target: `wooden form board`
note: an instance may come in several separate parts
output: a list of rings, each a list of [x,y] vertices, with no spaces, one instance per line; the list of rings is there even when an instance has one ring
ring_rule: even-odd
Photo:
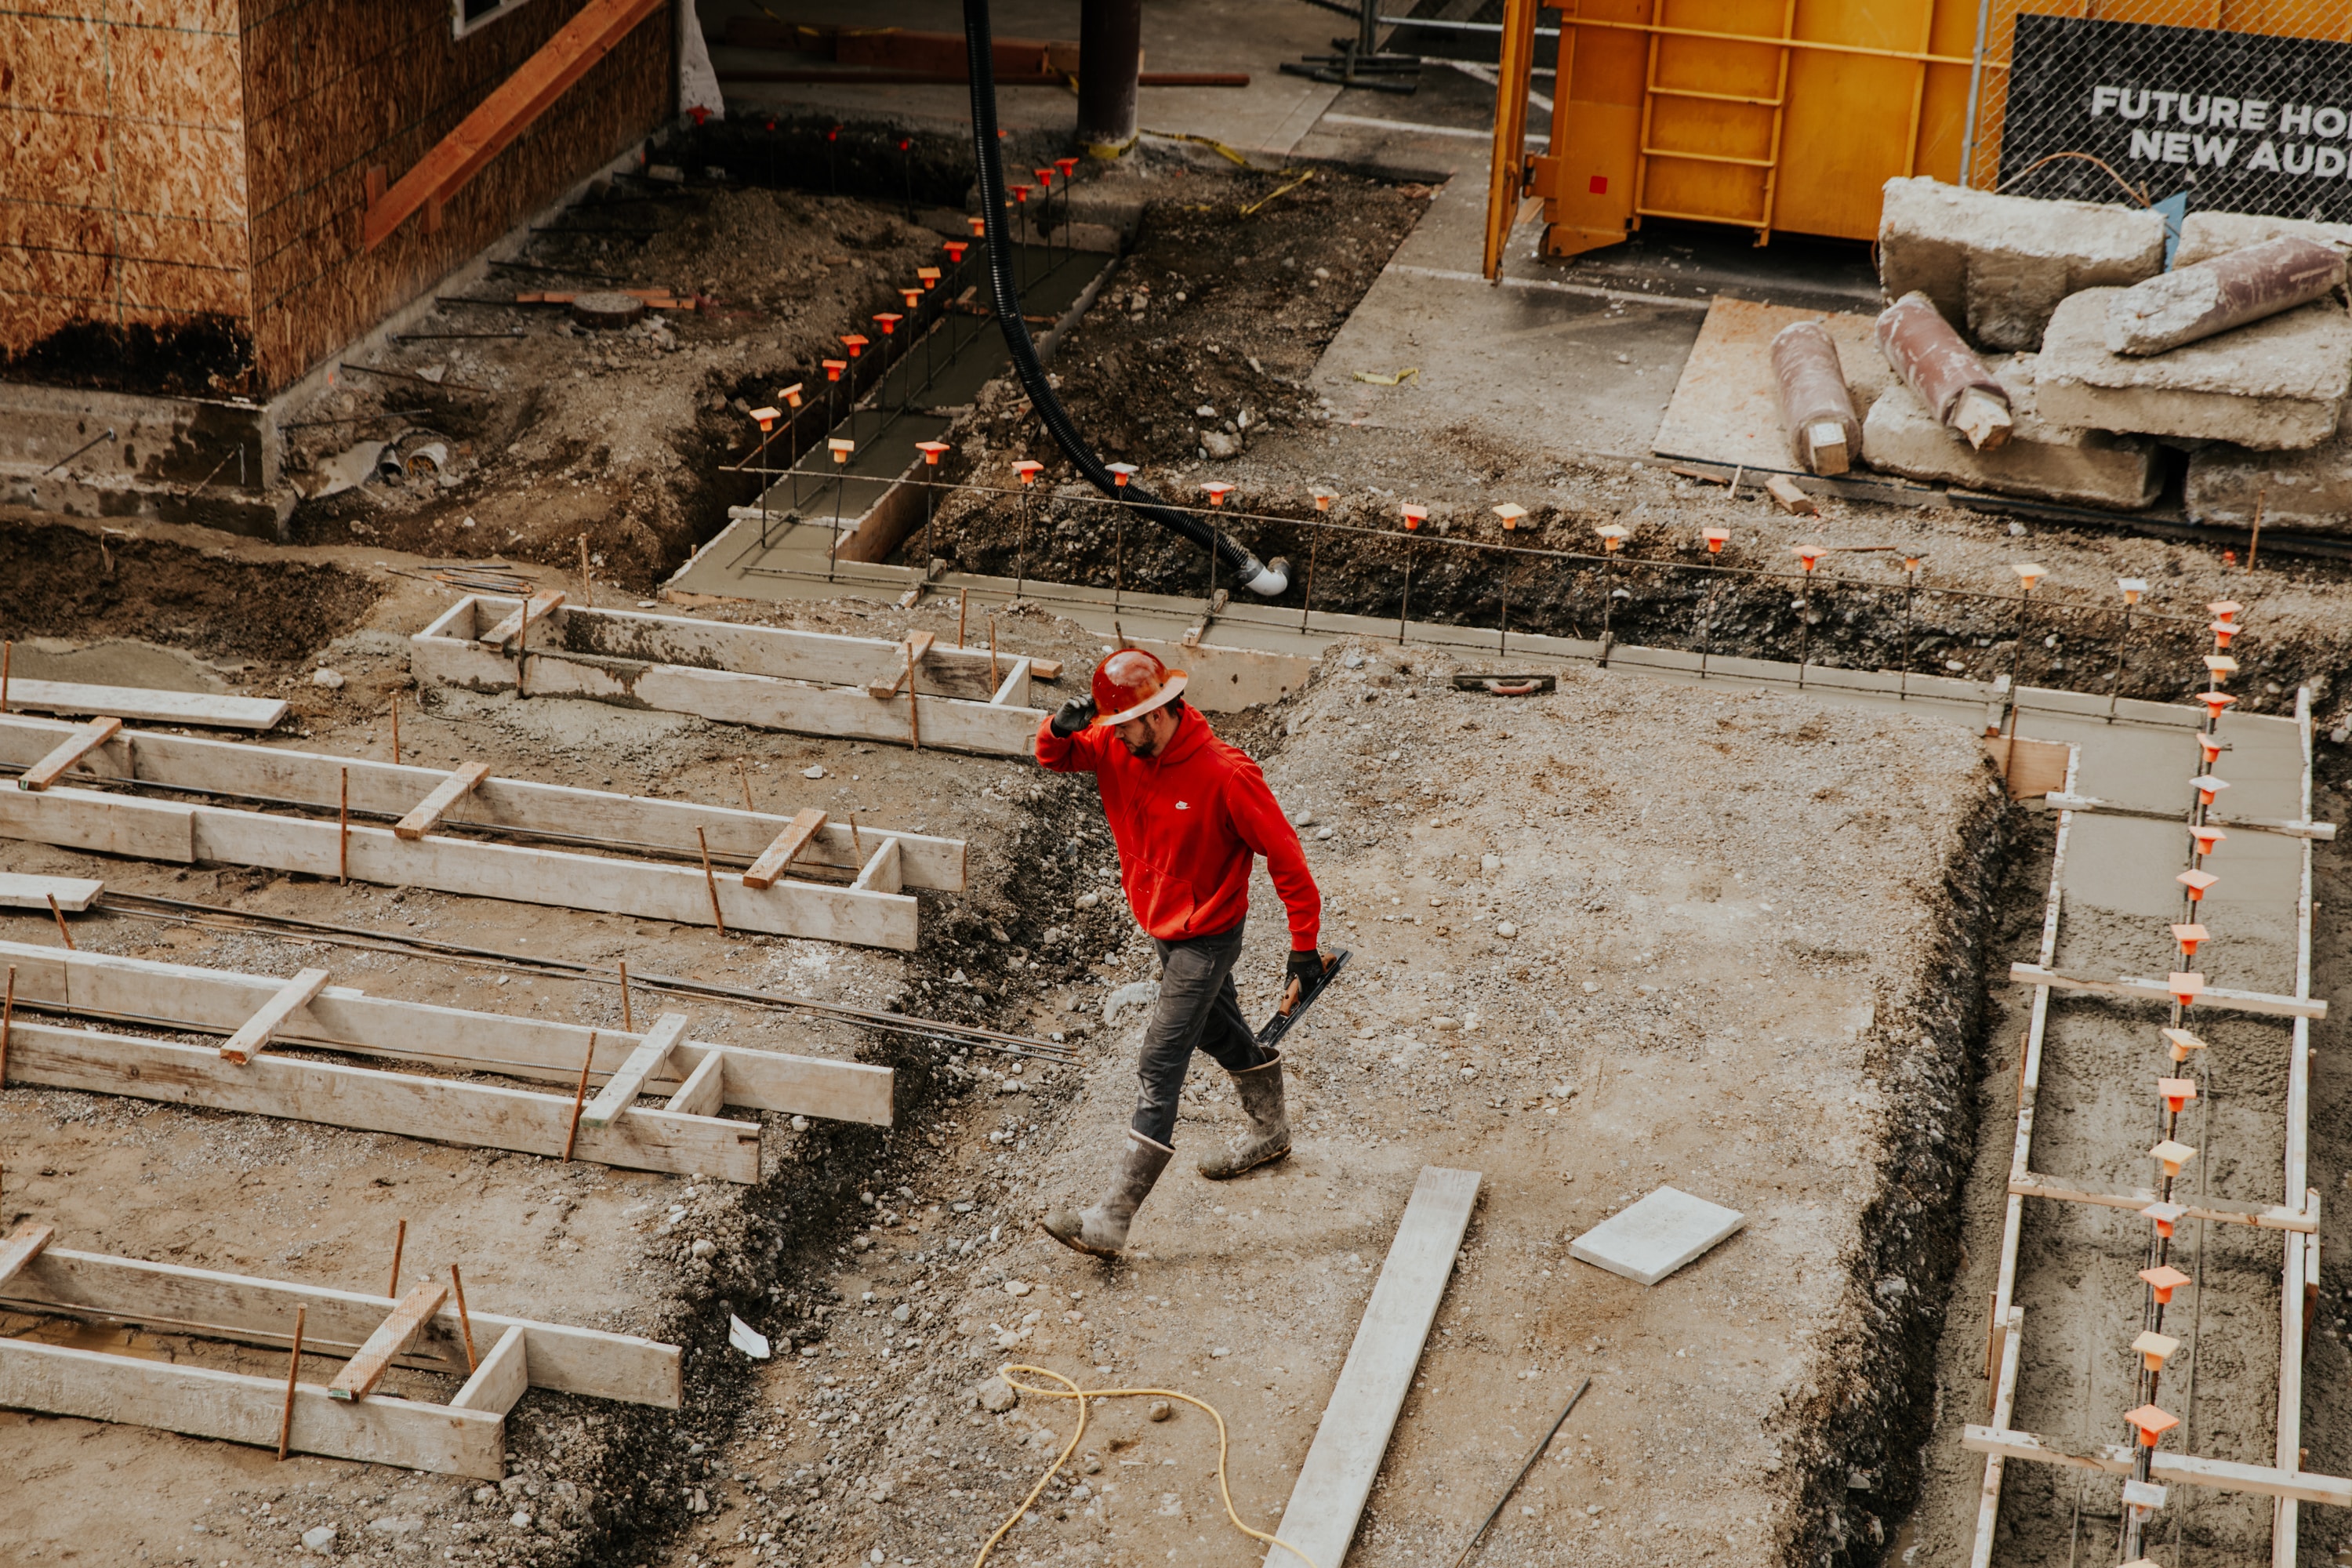
[[[1770,358],[1769,341],[1782,329],[1801,321],[1823,321],[1835,342],[1859,418],[1896,378],[1874,342],[1874,316],[1856,313],[1822,313],[1717,296],[1712,302],[1669,403],[1654,444],[1656,453],[1732,467],[1744,466],[1753,474],[1803,471],[1789,445]]]
[[[2174,998],[2164,981],[2137,977],[2105,978],[2075,974],[2037,964],[2012,963],[2009,977],[2011,983],[2092,994],[2120,999],[2170,1003]],[[2328,1004],[2323,999],[2286,996],[2222,988],[2208,988],[2200,993],[2188,1018],[2193,1026],[2197,1010],[2204,1008],[2306,1019],[2325,1019]]]
[[[215,1048],[35,1023],[19,1017],[13,1026],[5,1067],[8,1083],[74,1089],[326,1124],[466,1146],[498,1148],[562,1159],[572,1122],[572,1096],[265,1054],[242,1066],[225,1060]],[[573,1157],[618,1168],[707,1174],[747,1184],[760,1180],[760,1128],[729,1120],[632,1108],[607,1128],[579,1128]]]
[[[2207,825],[2233,831],[2243,830],[2331,842],[2336,837],[2336,824],[2302,819],[2269,819],[2235,817],[2210,808],[2203,818]],[[2093,797],[2068,795],[2055,790],[2044,797],[2047,808],[2183,825],[2182,814],[2134,807]]]
[[[329,984],[288,1019],[275,1036],[280,1043],[573,1086],[593,1037],[593,1084],[606,1081],[643,1043],[645,1035],[372,996],[356,988]],[[178,1031],[233,1034],[286,984],[275,977],[32,944],[0,942],[0,966],[16,967],[18,1007],[164,1026]],[[888,1127],[893,1121],[894,1074],[887,1067],[681,1039],[645,1087],[652,1093],[678,1093],[691,1076],[715,1062],[717,1077],[706,1085],[725,1105]]]
[[[1984,742],[2004,780],[2011,798],[2018,800],[2043,796],[2054,790],[2063,791],[2072,749],[2064,743],[2009,736],[1990,736]]]
[[[389,1297],[50,1247],[0,1288],[0,1305],[9,1310],[137,1326],[271,1348],[289,1345],[297,1309],[305,1310],[305,1352],[346,1358],[354,1354],[398,1304]],[[515,1330],[523,1333],[529,1345],[529,1381],[534,1387],[676,1410],[683,1398],[680,1348],[642,1337],[512,1317],[468,1301],[477,1346]],[[394,1364],[463,1376],[467,1369],[459,1315],[448,1304],[410,1342]]]
[[[55,788],[44,792],[0,791],[0,837],[172,863],[218,862],[408,887],[538,905],[612,912],[689,925],[711,925],[715,896],[728,928],[909,951],[918,946],[919,905],[912,896],[801,881],[781,881],[766,890],[745,887],[738,877],[708,882],[700,868],[435,836],[405,842],[392,830],[219,807],[174,804],[90,791]]]
[[[510,655],[479,642],[478,626],[515,601],[473,595],[412,637],[411,667],[420,679],[485,693],[521,689],[535,697],[572,697],[685,713],[748,726],[893,742],[909,740],[908,703],[915,704],[922,744],[1003,756],[1028,756],[1045,711],[1029,706],[1027,681],[1005,679],[1017,660],[1007,652],[992,660],[986,650],[933,646],[919,665],[917,694],[873,695],[867,685],[888,680],[906,647],[890,641],[738,626],[622,612],[560,610],[550,616],[547,642],[522,655]],[[1029,674],[1043,679],[1045,662],[1031,660]],[[768,646],[747,641],[751,636],[782,640]]]
[[[1284,1514],[1281,1536],[1318,1565],[1337,1565],[1345,1558],[1412,1379],[1475,1202],[1481,1173],[1432,1166],[1423,1169]],[[1297,1558],[1278,1545],[1268,1550],[1265,1568],[1296,1568]]]
[[[278,700],[27,679],[11,678],[6,692],[8,710],[110,717],[134,721],[255,731],[273,729],[289,712],[289,704]]]
[[[275,1347],[289,1344],[298,1308],[303,1312],[306,1352],[353,1357],[336,1384],[374,1382],[391,1363],[466,1376],[467,1363],[459,1316],[445,1306],[446,1288],[429,1281],[404,1300],[52,1247],[0,1282],[0,1304],[9,1309]],[[478,1310],[471,1314],[472,1331],[495,1347],[449,1405],[404,1398],[347,1398],[313,1384],[296,1384],[288,1447],[294,1451],[493,1480],[503,1478],[504,1417],[528,1384],[676,1410],[682,1401],[680,1349],[635,1336],[537,1322]],[[132,1424],[261,1447],[276,1447],[287,1397],[286,1380],[0,1338],[0,1406]]]
[[[231,742],[127,731],[88,759],[94,776],[294,802],[329,811],[338,807],[346,776],[354,812],[397,817],[410,811],[450,776],[449,771]],[[707,837],[712,855],[751,861],[793,822],[793,813],[758,813],[492,776],[444,814],[443,825],[583,835],[609,842],[657,847],[688,857],[698,854],[698,830]],[[881,837],[901,839],[908,886],[954,891],[966,886],[963,840],[908,833],[861,822],[855,837],[845,822],[823,826],[795,856],[793,865],[855,873]],[[29,765],[75,728],[58,721],[0,714],[0,765]]]
[[[2183,1484],[2352,1508],[2352,1480],[2315,1473],[2198,1458],[2158,1449],[2151,1456],[2151,1478],[2157,1484]],[[2131,1450],[2118,1445],[2103,1445],[2086,1454],[2057,1447],[2035,1434],[1972,1424],[1963,1426],[1962,1447],[1971,1451],[2115,1475],[2129,1475],[2133,1461]]]
[[[78,912],[85,910],[104,888],[99,879],[0,872],[0,907],[47,910],[52,899],[61,910]]]

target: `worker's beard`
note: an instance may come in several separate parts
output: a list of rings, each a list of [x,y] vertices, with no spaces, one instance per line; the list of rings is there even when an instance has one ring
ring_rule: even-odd
[[[1130,742],[1121,736],[1121,742],[1132,756],[1139,760],[1155,756],[1162,748],[1162,740],[1148,730],[1140,742]]]

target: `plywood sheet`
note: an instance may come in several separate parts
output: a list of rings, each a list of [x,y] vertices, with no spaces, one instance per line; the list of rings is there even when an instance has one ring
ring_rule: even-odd
[[[1717,297],[1680,376],[1655,440],[1657,454],[1769,472],[1801,472],[1788,445],[1769,354],[1771,338],[1788,325],[1811,319],[1827,321],[1860,416],[1895,377],[1873,342],[1874,315],[1829,313]]]

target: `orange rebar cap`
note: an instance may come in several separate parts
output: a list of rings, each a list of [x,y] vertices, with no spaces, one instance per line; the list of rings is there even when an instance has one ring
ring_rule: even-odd
[[[2126,1418],[2137,1430],[2140,1446],[2152,1448],[2156,1447],[2164,1433],[2179,1424],[2179,1418],[2151,1404],[2144,1405],[2126,1413]]]
[[[2138,1271],[2138,1277],[2150,1286],[2159,1305],[2168,1305],[2172,1294],[2181,1286],[2191,1282],[2189,1276],[2168,1264]]]
[[[1093,727],[1105,728],[1129,721],[1167,705],[1183,691],[1189,679],[1184,671],[1170,670],[1159,658],[1140,648],[1124,648],[1113,654],[1097,667],[1092,679],[1092,694],[1097,711]]]

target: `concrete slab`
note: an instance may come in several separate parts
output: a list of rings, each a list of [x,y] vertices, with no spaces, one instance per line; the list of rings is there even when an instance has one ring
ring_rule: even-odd
[[[1746,1215],[1669,1186],[1662,1186],[1614,1216],[1577,1237],[1570,1245],[1570,1256],[1647,1286],[1655,1284],[1745,1226]]]
[[[2183,508],[2192,522],[2251,528],[2258,509],[2264,526],[2296,531],[2342,535],[2352,534],[2352,437],[2340,433],[2318,445],[2291,452],[2263,452],[2222,443],[2206,447],[2189,457]]]
[[[1822,312],[1718,297],[1711,308],[1681,373],[1654,446],[1658,454],[1747,468],[1759,472],[1803,471],[1789,443],[1771,363],[1769,344],[1779,331],[1798,321],[1825,320],[1856,407],[1867,409],[1896,378],[1874,342],[1874,315]]]
[[[2116,510],[2135,510],[2153,504],[2161,488],[2160,447],[2151,437],[2054,425],[2039,412],[2035,397],[2033,355],[2019,355],[1992,368],[2010,399],[2012,425],[2010,441],[1997,449],[1977,451],[1959,433],[1937,422],[1907,385],[1895,382],[1872,404],[1864,422],[1864,456],[1871,468],[1919,480],[1948,482],[1972,489]]]
[[[2042,200],[1969,190],[1923,176],[1887,181],[1879,234],[1879,275],[1890,301],[1915,289],[1927,294],[1943,315],[1979,345],[1999,349],[2032,349],[2039,344],[2053,313],[2065,297],[2085,288],[2135,283],[2163,270],[2163,218],[2152,211],[2084,202]]]
[[[2281,237],[2296,236],[2352,252],[2352,225],[2319,222],[2259,215],[2202,211],[2187,216],[2181,226],[2180,240],[2172,264],[2175,269]]]
[[[2041,416],[2063,426],[2231,442],[2269,451],[2313,447],[2333,436],[2352,375],[2352,319],[2336,300],[2319,300],[2264,321],[2158,355],[2134,358],[2115,354],[2105,347],[2108,304],[2121,289],[2098,287],[2068,297],[2052,317],[2035,374]]]

